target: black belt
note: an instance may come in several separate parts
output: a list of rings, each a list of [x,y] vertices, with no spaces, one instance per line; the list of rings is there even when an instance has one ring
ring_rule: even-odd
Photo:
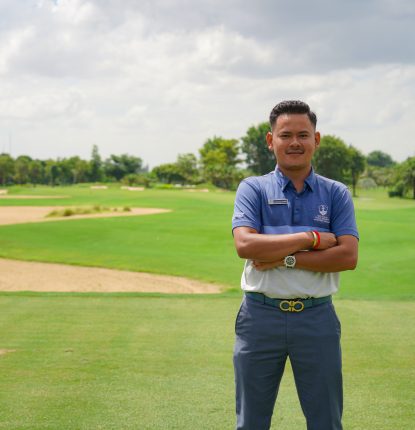
[[[282,311],[289,312],[300,312],[307,308],[309,308],[333,301],[331,295],[318,298],[296,299],[276,299],[270,298],[261,293],[253,292],[245,292],[245,295],[250,298],[261,303],[276,307]]]

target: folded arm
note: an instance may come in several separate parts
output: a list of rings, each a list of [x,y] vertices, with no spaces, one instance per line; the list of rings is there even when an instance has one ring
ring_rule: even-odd
[[[296,268],[317,272],[338,272],[348,270],[352,270],[357,266],[358,250],[358,239],[351,235],[344,235],[336,238],[332,233],[320,233],[321,241],[318,249],[305,252],[300,251],[310,249],[313,242],[313,235],[309,232],[293,233],[295,234],[266,235],[260,234],[254,229],[247,227],[239,227],[234,229],[234,238],[235,244],[238,254],[241,258],[251,259],[256,269],[261,271],[275,268],[284,265],[284,256],[295,254],[297,260]]]
[[[295,254],[296,260],[296,268],[318,272],[339,272],[349,270],[354,270],[357,264],[358,256],[358,240],[355,236],[349,235],[345,235],[337,237],[338,244],[335,246],[325,250],[306,252],[299,252]]]
[[[285,256],[296,253],[301,250],[310,249],[313,243],[314,238],[311,232],[304,232],[289,234],[259,234],[255,229],[248,227],[238,227],[233,230],[235,246],[239,257],[247,259],[257,260],[265,262],[271,262],[283,259]],[[321,250],[336,246],[337,240],[332,233],[320,233],[321,240],[318,249]]]

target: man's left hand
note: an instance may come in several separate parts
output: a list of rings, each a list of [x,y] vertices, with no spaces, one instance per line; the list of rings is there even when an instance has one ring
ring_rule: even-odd
[[[260,271],[264,271],[284,266],[284,261],[283,259],[275,261],[269,262],[254,260],[253,261],[253,265],[255,269]]]

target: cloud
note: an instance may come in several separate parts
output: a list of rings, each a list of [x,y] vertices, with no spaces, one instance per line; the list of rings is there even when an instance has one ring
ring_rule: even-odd
[[[78,155],[88,157],[93,144],[97,144],[104,156],[117,152],[127,152],[140,156],[152,165],[174,160],[178,153],[197,152],[207,138],[216,135],[240,138],[251,125],[266,120],[273,105],[285,98],[305,98],[317,112],[323,132],[337,134],[364,150],[382,149],[400,160],[413,153],[413,146],[407,139],[414,114],[415,55],[413,21],[415,9],[410,0],[377,0],[341,2],[318,0],[311,2],[304,0],[288,3],[280,0],[236,1],[202,0],[196,4],[189,0],[122,1],[70,0],[8,2],[0,3],[0,15],[3,19],[0,29],[0,81],[2,92],[0,103],[0,145],[13,133],[14,151],[40,157]],[[393,139],[401,143],[391,145]]]
[[[43,90],[38,92],[32,92],[29,94],[24,94],[16,95],[18,89],[15,89],[13,97],[7,98],[0,100],[0,117],[4,119],[11,119],[27,121],[41,121],[57,117],[63,117],[67,119],[81,113],[83,102],[83,95],[77,90],[71,89],[63,91],[59,90],[51,91],[47,93]]]
[[[13,28],[14,34],[10,35],[10,43],[18,46],[13,57],[9,59],[10,71],[23,73],[29,71],[42,75],[80,77],[117,69],[114,65],[121,55],[128,56],[130,60],[145,67],[154,65],[156,58],[169,54],[172,58],[197,52],[200,60],[208,67],[214,67],[230,74],[255,76],[259,78],[306,72],[311,73],[389,63],[413,63],[415,58],[415,45],[407,42],[414,36],[413,22],[415,7],[409,0],[387,1],[376,0],[343,2],[320,0],[313,2],[302,0],[291,3],[279,1],[232,1],[223,3],[215,0],[198,2],[197,8],[191,0],[157,0],[150,2],[126,1],[121,5],[113,0],[104,1],[61,0],[55,2],[43,1],[34,6],[34,2],[10,3],[10,10],[18,10],[21,14],[5,11],[12,19],[8,26]],[[111,52],[116,54],[118,50],[111,68]],[[31,23],[28,35],[27,22]],[[33,6],[28,13],[28,4]]]
[[[2,38],[0,42],[0,75],[6,75],[9,71],[10,64],[15,56],[20,52],[23,45],[29,40],[33,37],[34,29],[33,27],[24,27],[26,28],[21,28],[7,32]]]

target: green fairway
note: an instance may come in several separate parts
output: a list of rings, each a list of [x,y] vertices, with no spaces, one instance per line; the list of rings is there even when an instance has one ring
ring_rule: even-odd
[[[186,276],[232,286],[237,286],[242,264],[234,252],[230,224],[232,210],[233,193],[222,192],[210,193],[193,193],[178,191],[149,190],[137,193],[115,190],[92,190],[76,187],[72,187],[55,193],[73,194],[71,198],[64,201],[54,201],[53,205],[85,205],[98,204],[115,206],[146,207],[155,207],[173,209],[170,213],[147,216],[85,220],[69,220],[62,222],[53,222],[0,227],[0,255],[4,257],[66,263]],[[24,204],[51,205],[51,200],[39,200]],[[8,200],[14,205],[23,201]],[[4,205],[6,201],[0,201]]]
[[[10,191],[15,194],[52,195],[67,195],[66,199],[0,200],[0,205],[96,205],[142,207],[157,207],[171,209],[170,213],[134,217],[81,220],[53,221],[47,223],[27,224],[0,227],[0,257],[113,268],[184,276],[225,285],[237,291],[243,263],[236,255],[231,234],[231,222],[234,194],[229,192],[191,193],[180,190],[147,190],[135,193],[114,188],[99,191],[79,186],[53,189],[42,186],[34,189],[15,188]],[[415,236],[415,202],[411,200],[389,199],[384,190],[362,193],[356,202],[358,224],[361,237],[359,265],[356,271],[343,273],[339,297],[345,298],[384,299],[392,298],[415,299],[414,285],[415,269],[415,248],[412,241]]]
[[[138,429],[221,430],[233,428],[234,416],[232,353],[234,320],[241,298],[227,295],[207,296],[92,295],[56,294],[4,294],[0,294],[0,347],[16,351],[0,357],[1,429],[9,430],[40,429]],[[357,301],[339,300],[336,305],[343,325],[345,408],[344,427],[349,430],[375,429],[379,430],[410,429],[413,425],[413,399],[415,375],[413,360],[415,349],[415,303]],[[295,392],[292,376],[289,370],[284,377],[272,428],[289,430],[306,428]]]

